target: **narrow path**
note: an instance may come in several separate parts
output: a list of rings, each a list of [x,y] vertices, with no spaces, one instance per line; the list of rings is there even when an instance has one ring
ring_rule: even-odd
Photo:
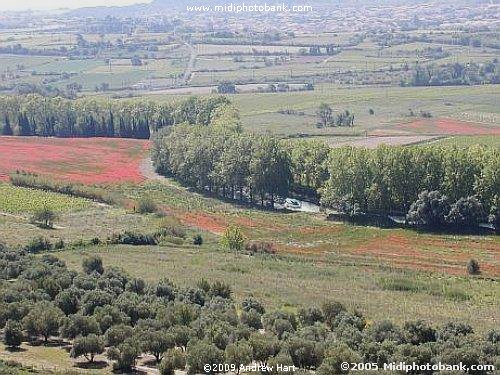
[[[192,77],[196,59],[197,55],[197,53],[194,47],[190,44],[186,42],[184,44],[188,47],[190,51],[190,55],[188,63],[182,77],[182,79],[180,83],[182,85],[187,85],[191,79]]]

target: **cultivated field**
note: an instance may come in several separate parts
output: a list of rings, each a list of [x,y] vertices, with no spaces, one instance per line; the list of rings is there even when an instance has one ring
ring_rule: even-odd
[[[140,140],[116,139],[67,139],[27,137],[1,137],[0,142],[0,180],[8,180],[8,175],[20,170],[48,176],[58,179],[89,184],[127,182],[141,182],[143,178],[139,170],[139,166],[148,153],[148,143]]]

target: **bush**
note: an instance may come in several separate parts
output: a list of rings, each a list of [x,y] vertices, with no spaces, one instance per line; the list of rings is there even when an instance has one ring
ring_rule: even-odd
[[[419,225],[425,225],[432,228],[439,228],[445,224],[445,218],[450,210],[450,206],[448,202],[448,198],[440,193],[439,191],[422,191],[419,195],[417,200],[411,206],[406,219],[411,223]]]
[[[99,274],[103,274],[104,271],[102,259],[98,256],[92,256],[85,258],[82,263],[82,265],[83,269],[86,274],[93,274],[91,273],[96,272]]]
[[[4,343],[7,347],[11,347],[13,348],[18,347],[22,344],[23,336],[22,326],[19,322],[12,320],[8,320],[5,326],[4,331]]]
[[[181,370],[185,368],[186,364],[186,357],[185,353],[181,350],[177,349],[169,349],[165,354],[159,366],[159,371],[160,375],[174,375],[177,368]]]
[[[189,346],[188,348],[187,361],[186,361],[189,368],[188,374],[206,373],[204,370],[204,366],[207,364],[216,364],[223,363],[224,359],[224,352],[211,343],[200,341]]]
[[[157,207],[154,201],[150,199],[146,198],[142,198],[144,199],[139,200],[136,211],[141,214],[154,213],[157,211]]]
[[[276,250],[274,249],[273,244],[269,242],[259,241],[249,241],[245,246],[245,250],[250,253],[253,254],[275,254]]]
[[[221,244],[226,248],[233,251],[240,251],[244,248],[245,240],[243,234],[240,228],[236,226],[229,226],[225,231],[221,239]]]
[[[446,221],[451,224],[458,227],[474,227],[478,225],[481,221],[485,219],[485,215],[484,210],[482,205],[477,198],[472,196],[465,198],[461,198],[455,203],[451,207],[450,211],[446,217]]]
[[[138,342],[132,338],[128,338],[116,347],[109,348],[107,354],[108,358],[116,361],[113,365],[113,370],[120,370],[124,372],[129,372],[136,363],[136,359],[140,354],[140,350]]]
[[[50,241],[49,240],[45,238],[40,236],[40,237],[33,238],[24,248],[27,252],[35,254],[38,253],[45,251],[48,251],[52,249],[52,245]]]
[[[43,208],[36,211],[33,215],[31,219],[31,222],[43,228],[53,228],[54,222],[56,220],[57,216],[54,211],[50,209],[47,207],[43,207]]]
[[[203,239],[201,235],[200,234],[196,234],[193,238],[193,244],[199,246],[201,246],[203,243]]]
[[[54,244],[54,249],[56,250],[60,250],[64,248],[65,246],[64,240],[62,239],[57,240]]]
[[[341,365],[343,362],[352,363],[358,363],[361,361],[361,357],[355,352],[349,348],[346,344],[342,343],[337,343],[327,349],[325,353],[325,358],[321,365],[317,371],[317,375],[325,375],[342,374],[350,372],[342,368]]]
[[[481,273],[479,263],[474,259],[470,259],[468,263],[467,264],[467,272],[471,275],[478,275]]]
[[[108,239],[109,244],[123,244],[139,246],[140,245],[157,245],[157,239],[153,235],[137,233],[129,231],[124,232],[119,234],[115,234]]]

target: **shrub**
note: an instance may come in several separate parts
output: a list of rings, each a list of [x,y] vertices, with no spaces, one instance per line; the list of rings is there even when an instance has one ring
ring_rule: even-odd
[[[244,366],[250,364],[252,360],[252,349],[248,343],[244,341],[240,341],[235,343],[229,344],[225,349],[225,363],[232,364],[236,366],[237,370],[237,374],[239,374],[239,370],[241,366]]]
[[[256,310],[252,309],[251,310],[242,312],[240,318],[241,322],[254,329],[261,329],[262,327],[262,319],[261,314],[259,314]]]
[[[21,345],[23,338],[22,326],[19,322],[12,320],[8,320],[5,326],[4,331],[4,343],[7,347],[11,347],[13,348],[18,347]]]
[[[201,235],[200,234],[196,234],[193,238],[193,244],[199,246],[201,246],[203,243],[203,239]]]
[[[221,244],[226,248],[233,251],[240,251],[244,248],[245,240],[243,234],[240,228],[236,226],[229,226],[225,231],[221,239]]]
[[[181,370],[185,368],[186,364],[186,357],[185,353],[181,350],[177,349],[169,349],[165,354],[159,366],[159,371],[160,375],[174,375],[176,369]]]
[[[477,198],[472,196],[465,198],[460,198],[457,202],[452,205],[450,210],[446,218],[447,222],[458,227],[471,227],[476,226],[485,218],[485,214],[482,205]]]
[[[115,234],[108,239],[109,244],[123,244],[139,246],[140,245],[157,245],[157,239],[153,235],[137,233],[129,231],[124,232],[119,234]]]
[[[54,222],[56,220],[57,216],[54,211],[53,211],[47,207],[43,207],[35,212],[32,217],[31,222],[43,228],[53,228]]]
[[[107,354],[108,358],[116,361],[113,365],[113,370],[119,370],[124,372],[128,372],[132,370],[132,366],[134,366],[137,358],[140,354],[139,344],[135,339],[128,337],[124,342],[120,343],[117,347],[113,347],[109,348]]]
[[[246,251],[252,254],[275,254],[276,250],[274,249],[273,244],[269,242],[259,241],[251,241],[247,243],[246,242],[245,249]]]
[[[82,263],[82,265],[83,269],[86,274],[93,274],[91,273],[96,272],[99,274],[103,274],[104,271],[102,259],[98,256],[92,256],[85,258]]]
[[[36,254],[44,251],[48,251],[52,249],[52,245],[50,241],[49,240],[45,238],[40,236],[40,237],[33,238],[24,248],[27,252]]]
[[[470,259],[468,263],[467,264],[467,272],[471,275],[477,275],[481,273],[479,263],[474,259]]]
[[[419,225],[425,225],[432,228],[439,228],[445,224],[445,218],[450,210],[450,206],[448,202],[448,198],[440,193],[439,191],[424,191],[419,194],[418,198],[411,206],[406,219],[411,223]]]
[[[211,285],[210,290],[210,295],[213,297],[219,296],[225,299],[229,299],[232,293],[231,288],[229,285],[223,282],[219,281],[216,281]]]
[[[361,361],[360,355],[350,349],[345,343],[336,343],[328,348],[325,354],[325,359],[319,367],[317,371],[317,375],[323,375],[342,374],[350,372],[342,368],[341,365],[343,362],[352,363],[357,363]]]
[[[189,346],[188,348],[187,361],[186,361],[189,368],[188,374],[206,373],[204,370],[204,366],[207,364],[216,364],[223,363],[224,359],[224,352],[211,343],[200,341]]]
[[[265,313],[265,309],[261,302],[256,299],[252,297],[247,297],[249,298],[245,298],[242,302],[242,307],[243,311],[248,311],[246,312],[253,310],[257,311],[260,315]]]
[[[57,240],[54,244],[54,249],[56,250],[60,250],[64,248],[65,246],[64,240],[62,239]]]
[[[314,306],[307,306],[309,307],[301,308],[298,313],[299,319],[302,325],[305,326],[313,325],[317,322],[322,322],[324,321],[324,317],[322,311],[318,307]]]
[[[144,198],[140,200],[139,200],[136,211],[141,214],[153,213],[157,211],[157,207],[154,201],[148,198]]]

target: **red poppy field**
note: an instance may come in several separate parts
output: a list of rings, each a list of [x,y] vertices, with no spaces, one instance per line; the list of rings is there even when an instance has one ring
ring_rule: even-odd
[[[62,180],[87,184],[102,184],[128,182],[140,182],[145,180],[140,171],[141,161],[148,156],[149,141],[130,139],[100,138],[50,138],[28,137],[0,137],[0,180],[7,180],[10,173],[21,170],[52,177]]]
[[[489,125],[480,124],[469,122],[461,121],[449,118],[440,118],[436,119],[423,119],[404,124],[400,124],[394,127],[393,130],[401,131],[416,134],[439,135],[500,135],[500,128]]]

